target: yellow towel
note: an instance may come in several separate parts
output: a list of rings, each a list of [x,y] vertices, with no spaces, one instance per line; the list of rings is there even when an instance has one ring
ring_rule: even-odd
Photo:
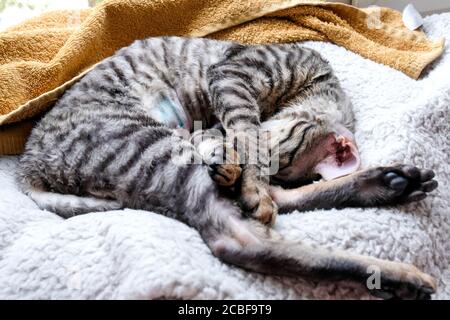
[[[416,80],[426,66],[443,53],[444,40],[431,41],[420,31],[412,32],[403,27],[400,13],[389,9],[361,9],[338,3],[326,3],[322,1],[294,0],[108,0],[93,9],[78,11],[65,11],[51,12],[25,22],[0,34],[0,127],[0,154],[16,154],[21,152],[31,126],[23,121],[39,114],[53,104],[66,88],[88,71],[96,63],[137,39],[153,36],[170,35],[207,37],[239,41],[245,43],[267,43],[309,40],[330,41],[375,61],[388,65],[401,71]]]

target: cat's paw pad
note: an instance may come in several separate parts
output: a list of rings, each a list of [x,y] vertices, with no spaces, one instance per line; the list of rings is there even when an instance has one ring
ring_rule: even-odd
[[[406,203],[420,201],[426,198],[428,193],[430,193],[438,187],[438,182],[434,180],[435,174],[432,170],[420,169],[416,167],[407,165],[398,165],[400,166],[383,168],[383,176],[382,178],[385,186],[391,190],[392,200],[398,203]]]
[[[422,169],[408,165],[395,165],[397,166],[382,167],[371,169],[363,173],[360,180],[362,183],[361,194],[367,202],[377,204],[400,204],[420,201],[426,198],[428,194],[438,187],[438,182],[432,178],[436,177],[432,170]]]

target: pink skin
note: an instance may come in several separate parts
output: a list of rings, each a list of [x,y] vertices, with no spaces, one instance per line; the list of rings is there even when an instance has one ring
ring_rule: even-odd
[[[325,147],[328,152],[328,154],[323,160],[318,163],[314,169],[315,172],[320,174],[324,180],[330,180],[353,173],[359,169],[360,165],[360,160],[359,153],[354,140],[342,135],[330,134],[326,142],[326,146]]]
[[[287,181],[293,181],[307,176],[311,172],[320,174],[324,180],[330,180],[356,172],[360,167],[360,159],[358,150],[353,136],[350,131],[342,127],[338,127],[334,132],[329,134],[316,143],[312,149],[298,156],[291,166],[278,172],[277,178]]]

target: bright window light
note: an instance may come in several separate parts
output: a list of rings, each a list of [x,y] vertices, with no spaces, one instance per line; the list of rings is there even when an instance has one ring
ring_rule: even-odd
[[[90,7],[102,1],[100,0],[73,0],[69,1],[53,0],[0,0],[0,31],[33,17],[48,11],[70,9],[80,9]]]

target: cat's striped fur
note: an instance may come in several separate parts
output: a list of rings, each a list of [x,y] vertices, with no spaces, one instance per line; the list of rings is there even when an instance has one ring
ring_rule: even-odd
[[[279,187],[270,187],[268,181],[257,175],[262,163],[243,164],[241,188],[243,209],[253,210],[256,220],[244,218],[241,209],[221,194],[209,172],[225,168],[210,160],[211,153],[198,150],[209,150],[180,137],[176,128],[182,128],[192,131],[194,120],[202,121],[205,129],[220,124],[228,134],[238,138],[246,137],[262,127],[271,132],[278,143],[281,171],[275,176],[282,180],[292,181],[310,176],[312,167],[325,156],[318,146],[332,133],[342,129],[352,130],[353,116],[350,104],[327,62],[315,51],[292,44],[246,46],[234,43],[209,40],[166,37],[138,41],[101,62],[69,90],[34,128],[20,162],[21,170],[20,179],[25,189],[42,207],[52,209],[65,216],[90,211],[94,209],[105,210],[126,207],[153,211],[180,220],[197,229],[214,254],[225,261],[258,272],[290,276],[309,275],[366,281],[368,265],[378,266],[382,271],[382,289],[373,291],[386,297],[393,296],[416,298],[429,297],[435,286],[432,278],[411,266],[291,243],[257,220],[270,223],[278,206],[282,210],[374,205],[417,200],[436,187],[431,171],[404,166],[363,171],[328,183],[318,183],[299,190],[284,191]],[[62,199],[58,206],[50,200],[47,194]],[[402,191],[396,185],[404,183]],[[189,159],[196,163],[186,164]]]

